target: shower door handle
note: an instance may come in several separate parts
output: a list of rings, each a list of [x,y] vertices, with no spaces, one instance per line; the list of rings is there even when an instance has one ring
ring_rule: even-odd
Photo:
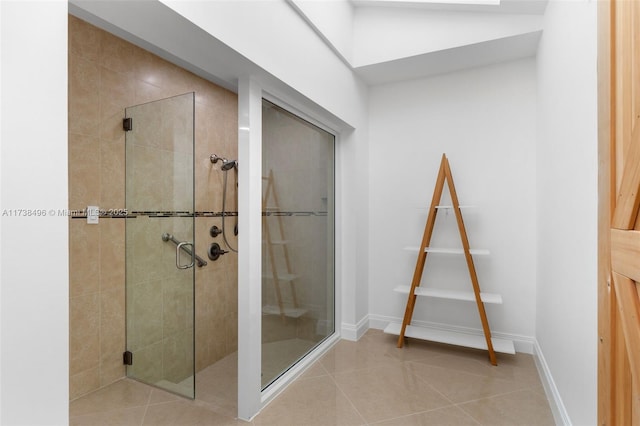
[[[179,269],[187,269],[193,267],[195,263],[195,258],[194,254],[195,252],[193,247],[193,243],[187,242],[181,242],[176,245],[176,267]],[[185,250],[186,252],[191,254],[191,264],[180,264],[180,254],[181,250]],[[188,250],[186,246],[191,246],[191,250]]]

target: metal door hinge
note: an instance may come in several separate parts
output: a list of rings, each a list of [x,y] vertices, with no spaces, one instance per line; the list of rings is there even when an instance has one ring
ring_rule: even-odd
[[[131,131],[132,129],[132,118],[124,118],[123,121],[123,130],[127,131]]]
[[[126,365],[132,365],[133,354],[129,351],[125,351],[123,354],[123,364]]]

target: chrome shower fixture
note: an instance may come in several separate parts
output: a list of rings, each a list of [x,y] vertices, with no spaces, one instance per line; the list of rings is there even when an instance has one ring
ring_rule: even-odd
[[[219,160],[223,163],[221,168],[223,171],[227,171],[234,168],[237,168],[237,160],[229,160],[223,157],[221,157],[216,154],[212,154],[211,153],[210,158],[211,163],[216,164]]]
[[[227,171],[233,168],[237,168],[237,160],[229,160],[223,159],[223,164],[220,170]]]
[[[224,163],[225,159],[221,157],[220,157],[216,154],[212,154],[211,153],[210,158],[211,163],[215,164],[219,161],[222,160]]]

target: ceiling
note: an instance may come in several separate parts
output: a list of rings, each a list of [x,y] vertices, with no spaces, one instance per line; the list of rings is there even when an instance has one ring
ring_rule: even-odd
[[[318,34],[333,51],[366,82],[370,85],[386,84],[391,82],[424,77],[534,56],[542,33],[543,19],[547,0],[337,0],[331,1],[305,0],[288,0],[293,7]]]
[[[415,8],[430,10],[468,12],[498,13],[517,14],[536,14],[540,15],[544,14],[548,0],[348,0],[355,7],[369,7],[373,6],[384,7],[392,7]]]

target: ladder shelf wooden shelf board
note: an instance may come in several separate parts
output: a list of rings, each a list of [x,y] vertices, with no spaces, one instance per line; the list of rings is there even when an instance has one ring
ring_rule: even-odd
[[[438,205],[434,207],[437,209],[453,209],[453,206],[451,205]],[[476,206],[472,205],[459,205],[458,208],[461,209],[465,209],[476,208]]]
[[[298,318],[308,312],[306,309],[300,308],[285,307],[281,310],[279,306],[273,305],[265,305],[262,309],[263,314],[272,315],[283,315],[289,318]]]
[[[424,250],[427,253],[455,254],[465,254],[464,249],[460,248],[445,248],[429,247],[425,247]],[[490,251],[485,249],[469,249],[469,253],[473,255],[490,255]],[[417,252],[421,249],[418,247],[405,247],[404,250]]]
[[[405,330],[404,336],[408,337],[448,344],[467,347],[484,350],[488,349],[485,337],[481,335],[474,335],[465,333],[442,330],[410,325],[408,325]],[[510,340],[492,337],[491,339],[493,350],[500,353],[515,354],[515,348],[513,342]],[[386,334],[399,335],[402,327],[402,323],[391,323],[383,330]]]
[[[420,296],[465,301],[475,301],[475,294],[470,291],[463,291],[433,288],[415,287],[415,295]],[[500,294],[487,293],[481,292],[480,295],[483,303],[502,304],[502,298]],[[409,294],[411,287],[402,285],[394,287],[394,291],[403,294]]]
[[[288,273],[278,273],[277,276],[277,280],[282,281],[293,281],[299,278],[299,275]],[[265,274],[261,277],[265,279],[273,280],[274,278],[273,274],[269,275],[270,274]]]
[[[400,349],[404,344],[404,338],[409,337],[483,349],[487,350],[491,364],[497,365],[496,351],[514,353],[513,342],[492,338],[486,313],[484,303],[492,303],[501,304],[503,299],[500,295],[481,292],[473,259],[474,255],[489,255],[489,250],[471,249],[469,243],[461,211],[462,207],[459,203],[449,163],[447,157],[443,153],[420,247],[406,247],[405,249],[417,252],[417,258],[415,270],[410,286],[399,286],[394,290],[408,295],[402,324],[391,323],[384,332],[399,335],[397,345]],[[414,309],[418,296],[423,296],[465,301],[475,301],[481,322],[484,336],[471,335],[464,333],[449,332],[411,325]],[[429,253],[456,254],[464,254],[472,286],[472,292],[468,292],[420,287],[426,259]],[[429,247],[432,237],[438,211],[443,209],[452,210],[455,216],[462,247],[458,249]],[[452,202],[450,206],[440,205],[440,203],[446,181]]]

